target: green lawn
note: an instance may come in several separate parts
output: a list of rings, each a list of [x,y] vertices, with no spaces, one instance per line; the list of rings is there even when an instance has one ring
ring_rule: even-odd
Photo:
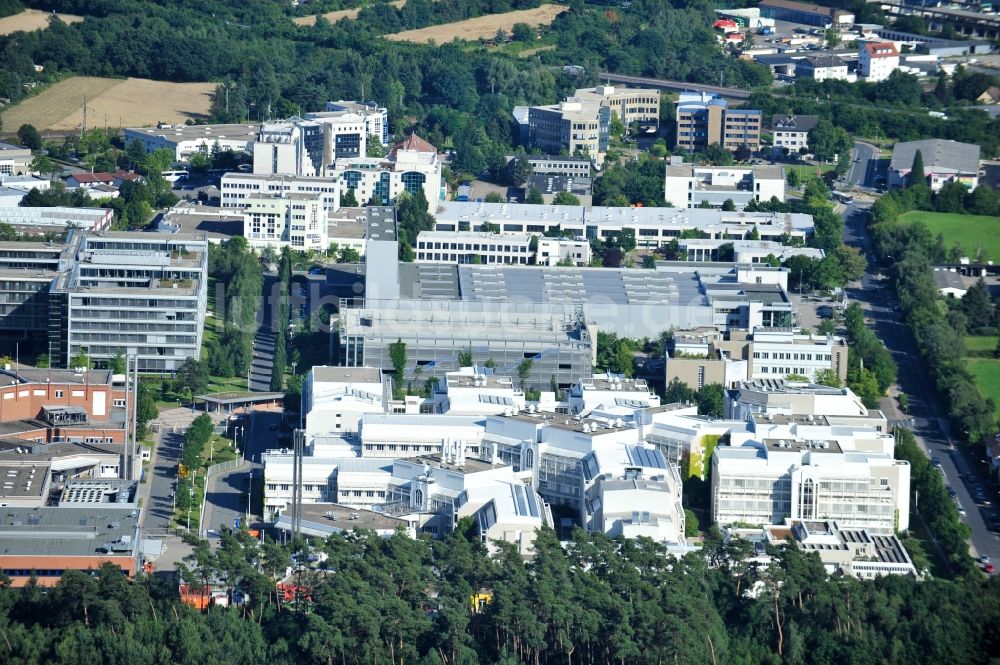
[[[983,260],[1000,260],[1000,217],[995,217],[921,211],[910,211],[899,217],[899,221],[906,223],[920,222],[926,225],[934,236],[942,235],[946,249],[950,249],[956,243],[960,246],[966,256]]]
[[[801,182],[805,183],[811,178],[816,176],[818,171],[820,176],[835,169],[835,164],[827,164],[818,166],[797,164],[793,165],[789,164],[783,164],[786,174],[791,171],[797,171]]]
[[[973,358],[966,361],[967,367],[974,376],[976,385],[984,396],[992,398],[995,404],[995,413],[1000,418],[1000,360],[981,358]]]
[[[966,353],[969,357],[992,358],[997,346],[998,336],[969,336],[964,338]]]

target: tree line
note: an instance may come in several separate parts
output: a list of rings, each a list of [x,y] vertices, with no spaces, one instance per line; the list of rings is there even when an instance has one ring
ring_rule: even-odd
[[[984,295],[975,289],[969,301],[942,298],[933,279],[931,266],[947,262],[949,253],[940,237],[934,238],[926,226],[920,223],[906,224],[897,222],[898,215],[912,209],[935,209],[956,190],[949,185],[936,194],[932,193],[924,177],[921,157],[918,150],[907,187],[889,193],[872,205],[869,228],[880,264],[896,290],[905,320],[912,330],[917,347],[951,424],[954,437],[975,443],[996,432],[993,401],[981,395],[965,363],[965,349],[961,340],[969,331],[970,316],[977,325],[990,324],[994,316],[987,297],[986,311],[975,303]],[[968,198],[977,197],[973,191]]]
[[[1000,647],[995,625],[1000,616],[999,582],[974,573],[951,580],[887,577],[868,582],[828,576],[815,553],[807,554],[793,546],[769,548],[775,562],[762,570],[751,563],[753,548],[746,541],[726,540],[713,528],[702,551],[675,559],[649,539],[623,540],[577,532],[563,544],[549,528],[538,532],[534,556],[526,562],[510,544],[500,544],[492,556],[463,520],[456,532],[441,541],[359,533],[333,536],[310,546],[301,540],[284,547],[223,528],[217,550],[194,538],[180,575],[196,592],[212,581],[234,604],[200,613],[178,601],[177,588],[145,574],[131,583],[110,565],[92,575],[69,570],[55,589],[0,587],[0,652],[11,665],[93,663],[139,665],[146,663],[309,664],[414,663],[418,665],[487,665],[712,663],[716,664],[989,663]],[[277,590],[277,579],[295,587],[290,596]]]

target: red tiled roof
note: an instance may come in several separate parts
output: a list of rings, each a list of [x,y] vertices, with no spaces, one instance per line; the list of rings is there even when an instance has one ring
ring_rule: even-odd
[[[129,171],[121,170],[117,170],[113,175],[116,179],[132,181],[140,180],[142,176],[136,173]]]
[[[427,152],[437,154],[437,148],[414,133],[409,135],[405,140],[393,146],[392,151],[403,150],[422,152]]]
[[[870,58],[877,58],[898,57],[899,53],[894,42],[880,42],[878,43],[866,43],[865,46]]]
[[[111,174],[103,172],[99,172],[95,173],[77,173],[70,176],[80,183],[100,183],[113,182],[114,178]]]

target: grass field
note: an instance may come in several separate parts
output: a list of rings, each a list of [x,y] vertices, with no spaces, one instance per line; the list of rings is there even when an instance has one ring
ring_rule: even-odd
[[[1000,360],[981,358],[966,359],[966,365],[975,378],[975,382],[981,393],[985,396],[993,399],[995,405],[995,414],[1000,418]]]
[[[20,31],[28,32],[47,28],[51,13],[41,11],[33,9],[28,9],[18,14],[0,19],[0,35],[8,35]],[[68,24],[82,21],[84,17],[67,14],[57,14],[62,21]]]
[[[983,357],[992,358],[997,345],[998,340],[998,336],[969,336],[964,338],[965,347],[967,355],[971,357]]]
[[[87,99],[89,127],[154,125],[158,122],[180,123],[186,120],[205,116],[210,111],[215,83],[172,83],[133,78],[119,79],[92,77],[73,77],[60,82],[4,112],[3,121],[5,127],[16,128],[26,123],[31,124],[41,131],[71,131],[79,128],[82,124],[84,95]]]
[[[428,43],[432,41],[439,44],[449,43],[456,38],[469,41],[494,38],[500,29],[509,33],[515,23],[525,23],[535,28],[549,24],[561,13],[568,10],[565,6],[546,4],[533,9],[524,10],[488,15],[451,23],[433,26],[386,35],[386,39],[419,43]]]
[[[817,166],[801,164],[781,164],[786,172],[797,171],[801,182],[805,182],[818,175],[821,176],[826,173],[835,169],[835,165],[831,164]]]
[[[352,19],[356,18],[362,7],[353,8],[329,12],[321,15],[330,23],[335,23],[341,19],[345,18]],[[297,17],[292,19],[293,23],[300,26],[312,26],[316,24],[317,20],[317,15],[310,15],[308,16]],[[397,8],[401,7],[405,4],[405,0],[395,0],[389,4]]]
[[[934,236],[942,235],[946,249],[950,249],[957,242],[965,255],[982,260],[1000,260],[1000,217],[966,215],[920,211],[910,211],[899,217],[899,221],[906,223],[920,222],[926,225]]]

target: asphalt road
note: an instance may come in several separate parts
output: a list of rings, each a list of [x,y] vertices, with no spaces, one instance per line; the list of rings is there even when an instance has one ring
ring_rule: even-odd
[[[250,465],[245,460],[242,465],[236,469],[228,472],[218,473],[210,477],[206,488],[204,521],[202,527],[202,533],[210,538],[216,535],[221,526],[235,528],[237,519],[243,519],[248,511],[247,502],[250,472]]]
[[[271,371],[273,366],[273,359],[275,340],[275,333],[272,329],[272,322],[275,318],[273,309],[277,307],[276,293],[278,281],[276,273],[265,273],[263,283],[260,306],[259,326],[255,336],[250,382],[250,390],[266,392],[270,390]]]
[[[913,431],[921,448],[930,456],[940,460],[945,482],[954,489],[961,504],[968,512],[962,519],[971,527],[972,555],[986,554],[995,559],[1000,558],[1000,536],[988,529],[985,518],[996,506],[976,506],[969,489],[959,475],[970,471],[967,461],[952,446],[947,415],[940,407],[930,378],[920,360],[915,341],[909,328],[896,310],[898,301],[892,287],[869,269],[860,283],[848,287],[848,298],[861,303],[870,324],[892,354],[898,366],[897,388],[909,397],[909,415],[914,421]],[[866,226],[868,204],[854,204],[845,211],[845,242],[863,249],[871,259],[872,247]],[[894,400],[886,400],[885,411],[889,419],[907,417],[897,411]],[[911,521],[918,518],[912,514]]]
[[[251,509],[248,503],[251,478],[254,484],[260,483],[263,476],[263,466],[261,462],[261,454],[268,449],[286,447],[290,444],[278,444],[279,430],[284,416],[283,412],[254,410],[244,419],[245,440],[239,442],[244,461],[240,467],[228,472],[213,475],[207,488],[204,524],[210,538],[215,535],[211,531],[217,531],[221,525],[233,527],[235,519],[246,517]],[[256,520],[253,516],[251,523]]]
[[[876,146],[861,142],[854,142],[854,148],[852,152],[852,163],[845,175],[849,186],[864,187],[874,187],[878,161],[879,151]]]
[[[182,449],[184,436],[182,431],[175,433],[167,431],[161,435],[149,481],[150,487],[145,520],[145,531],[150,534],[162,534],[167,532],[173,511],[173,484],[177,478],[176,472]]]

